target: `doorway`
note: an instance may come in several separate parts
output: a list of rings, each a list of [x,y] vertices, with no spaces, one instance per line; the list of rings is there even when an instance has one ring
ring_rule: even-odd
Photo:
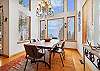
[[[3,49],[2,45],[3,39],[2,40],[3,35],[2,31],[3,33],[3,7],[4,6],[0,5],[0,55],[4,54],[3,53]]]

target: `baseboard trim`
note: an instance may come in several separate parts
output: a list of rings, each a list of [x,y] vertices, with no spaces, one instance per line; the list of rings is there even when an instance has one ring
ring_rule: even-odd
[[[20,54],[25,52],[26,51],[22,51],[20,52],[19,52],[10,56],[9,55],[1,54],[0,55],[0,56],[7,57],[5,58],[13,57]]]
[[[9,56],[4,54],[0,54],[0,55],[4,57],[9,58]]]
[[[25,52],[26,51],[23,51],[16,53],[8,57],[13,57],[20,54]]]

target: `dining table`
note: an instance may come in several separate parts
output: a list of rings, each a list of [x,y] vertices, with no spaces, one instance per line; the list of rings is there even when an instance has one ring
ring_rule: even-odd
[[[53,49],[54,45],[58,44],[59,42],[59,40],[57,39],[53,39],[48,42],[45,42],[45,40],[42,40],[35,42],[28,43],[28,45],[31,45],[36,46],[41,49],[48,49],[49,51],[49,62],[50,63],[46,62],[48,65],[50,69],[51,67],[51,49]]]

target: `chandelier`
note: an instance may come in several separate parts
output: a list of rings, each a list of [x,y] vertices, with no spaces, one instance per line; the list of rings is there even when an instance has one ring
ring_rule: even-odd
[[[50,0],[41,0],[41,2],[38,2],[38,6],[36,10],[36,16],[41,17],[52,16],[53,15],[53,11],[52,7],[51,2]]]

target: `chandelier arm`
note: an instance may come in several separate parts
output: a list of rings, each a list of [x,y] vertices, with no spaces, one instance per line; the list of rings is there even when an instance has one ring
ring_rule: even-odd
[[[38,6],[39,4],[39,8],[37,8],[36,12],[36,16],[41,17],[51,16],[52,15],[53,16],[54,15],[53,12],[51,2],[51,0],[41,0],[43,1],[39,2]]]

